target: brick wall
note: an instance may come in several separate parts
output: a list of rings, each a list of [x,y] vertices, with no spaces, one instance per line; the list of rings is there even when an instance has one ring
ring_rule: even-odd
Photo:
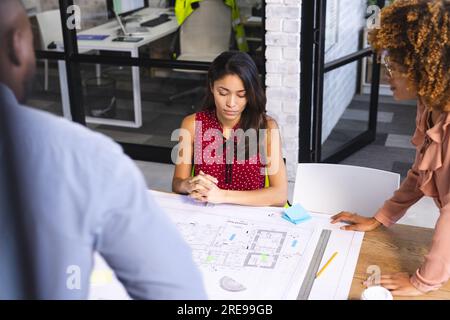
[[[268,114],[276,120],[281,130],[283,142],[283,154],[286,160],[289,181],[294,182],[298,160],[298,138],[299,118],[298,114],[300,99],[300,30],[301,0],[266,0],[266,69],[267,73],[266,78],[268,104],[267,105]]]

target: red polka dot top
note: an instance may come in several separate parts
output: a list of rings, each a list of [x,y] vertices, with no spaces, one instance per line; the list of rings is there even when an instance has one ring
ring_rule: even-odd
[[[209,110],[196,113],[195,120],[194,159],[194,174],[197,175],[201,171],[218,179],[218,188],[225,190],[245,191],[262,189],[265,185],[265,171],[259,153],[254,154],[246,159],[240,159],[236,156],[238,141],[238,137],[230,138],[235,141],[227,140],[223,135],[223,129],[217,117],[216,112]],[[232,129],[235,130],[239,128],[239,123]],[[230,159],[227,164],[226,158]],[[229,149],[233,148],[234,152]]]

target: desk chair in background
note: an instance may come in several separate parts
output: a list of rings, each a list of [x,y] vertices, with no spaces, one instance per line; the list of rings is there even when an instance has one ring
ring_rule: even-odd
[[[180,47],[180,55],[176,58],[182,61],[192,61],[211,62],[219,55],[223,52],[229,50],[231,34],[232,34],[231,15],[231,9],[224,4],[223,0],[202,0],[199,5],[180,27],[179,35]],[[193,94],[198,93],[204,94],[204,86],[200,86],[189,90],[172,95],[169,99],[171,101]],[[197,73],[207,73],[204,71],[195,71],[191,70],[175,69],[174,71],[180,72]]]
[[[41,42],[41,50],[63,50],[63,39],[61,19],[60,14],[60,9],[45,11],[36,14],[36,20],[38,25]],[[44,59],[44,90],[48,92],[49,86],[49,63],[48,59]],[[98,79],[101,74],[101,65],[96,63],[96,75]],[[80,53],[86,53],[91,50],[80,50]]]
[[[53,43],[62,45],[63,41],[62,28],[60,14],[60,10],[53,10],[41,12],[36,14],[36,19],[38,24],[41,41],[41,50],[49,50],[48,46]],[[48,59],[44,59],[44,90],[48,92],[49,86],[49,63]]]
[[[385,201],[390,198],[399,187],[400,181],[400,175],[396,173],[368,168],[353,166],[330,164],[298,164],[293,203],[300,203],[305,209],[310,211],[331,214],[336,214],[342,211],[346,211],[353,212],[366,217],[372,217]]]

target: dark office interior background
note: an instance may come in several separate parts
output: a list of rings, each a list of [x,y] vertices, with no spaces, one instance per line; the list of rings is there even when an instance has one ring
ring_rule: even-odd
[[[101,63],[79,63],[81,77],[80,90],[83,97],[83,108],[86,116],[101,121],[86,121],[87,127],[107,135],[124,146],[126,152],[135,159],[169,163],[171,149],[177,142],[171,140],[172,132],[179,127],[184,117],[202,108],[206,76],[205,71],[193,70],[187,65],[182,68],[171,67],[170,63],[176,61],[181,52],[179,31],[173,32],[139,48],[139,57],[166,62],[164,66],[139,66],[140,87],[142,110],[142,125],[138,127],[107,124],[110,119],[132,122],[136,115],[134,109],[132,70],[131,66],[109,65],[101,62],[103,57],[129,58],[131,54],[104,50],[80,51],[80,53],[96,56]],[[369,56],[323,75],[323,101],[325,109],[322,126],[325,138],[321,142],[321,161],[368,129],[372,71],[372,61]],[[360,151],[342,159],[342,163],[361,165],[397,172],[404,176],[413,158],[414,151],[408,142],[414,123],[413,103],[402,105],[394,102],[384,91],[378,106],[377,128],[371,143]],[[29,105],[64,117],[61,94],[60,70],[56,59],[50,58],[37,61],[37,73]],[[250,54],[258,66],[263,82],[265,77],[265,4],[263,0],[237,0],[243,21]],[[42,12],[59,11],[61,0],[23,1],[28,10],[35,37],[35,48],[42,58],[52,51],[42,38],[55,27],[55,22],[50,26],[40,25],[36,17]],[[76,0],[72,3],[81,7],[81,32],[107,23],[111,18],[107,0]],[[350,93],[346,109],[331,127],[328,123],[333,115],[330,106],[336,103],[336,97],[341,94],[334,89],[343,77],[347,79],[348,86],[358,87]],[[349,26],[356,30],[353,42],[357,44],[356,50],[362,50],[366,46],[364,29],[366,8],[363,4],[360,9],[347,12]],[[325,65],[343,56],[342,52],[349,51],[341,35],[326,34]],[[148,6],[167,10],[175,1],[150,1]],[[333,1],[328,1],[327,23],[332,24],[332,7]],[[237,49],[236,40],[231,35],[228,49]],[[382,69],[380,90],[385,86],[384,72]],[[27,2],[39,3],[39,7],[28,6]],[[208,30],[204,30],[203,38],[208,39]],[[247,17],[257,17],[255,21],[246,21]],[[342,12],[336,12],[340,17],[342,21]],[[368,5],[377,2],[368,0]]]
[[[86,122],[88,127],[109,136],[118,142],[144,146],[162,147],[167,150],[177,143],[171,139],[172,132],[179,127],[184,117],[202,108],[206,76],[205,72],[191,70],[187,67],[182,69],[155,67],[140,67],[142,115],[142,124],[139,128]],[[80,67],[85,115],[92,118],[122,120],[132,122],[135,116],[134,110],[132,68],[127,66],[81,63]],[[31,106],[63,116],[60,77],[57,61],[39,59],[37,73],[31,98],[28,102]],[[174,32],[139,48],[139,56],[145,58],[175,61],[177,56],[181,53],[179,32]],[[80,0],[73,3],[81,9],[81,32],[108,22],[108,5],[106,0],[86,1]],[[245,30],[251,55],[257,64],[263,78],[264,75],[264,27],[262,23],[246,23]],[[262,0],[241,0],[239,7],[242,16],[262,16],[264,9]],[[40,25],[32,10],[29,15],[33,26],[36,50],[49,51],[43,42],[42,37],[49,27]],[[55,0],[41,0],[39,11],[42,12],[60,9],[59,2]],[[99,51],[80,52],[90,54],[99,56],[130,57],[130,53]],[[168,8],[173,1],[150,1],[149,6],[157,8]],[[233,36],[229,38],[229,50],[237,49],[236,42]],[[204,30],[204,34],[198,35],[208,41],[208,30]],[[46,81],[46,67],[49,76]],[[101,70],[98,75],[97,68]]]

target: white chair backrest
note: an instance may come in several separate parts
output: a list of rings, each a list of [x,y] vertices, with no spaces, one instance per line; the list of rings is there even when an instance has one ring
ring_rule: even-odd
[[[61,19],[59,10],[50,10],[52,11],[47,11],[36,14],[37,23],[38,22],[42,48],[43,50],[47,50],[47,46],[51,43],[54,42],[62,44],[63,40]]]
[[[40,12],[41,10],[41,5],[40,1],[34,0],[21,0],[21,1],[23,5],[27,11]]]
[[[295,203],[299,203],[306,209],[310,211],[331,214],[335,214],[341,211],[347,211],[355,213],[368,217],[372,217],[388,198],[389,199],[398,188],[400,181],[400,175],[395,173],[375,169],[360,167],[343,165],[325,164],[298,164],[293,201]]]
[[[216,56],[229,49],[232,26],[231,25],[231,9],[225,5],[223,0],[204,0],[199,3],[199,8],[195,9],[193,13],[185,20],[180,29],[180,54],[198,55],[201,56],[207,55]]]

